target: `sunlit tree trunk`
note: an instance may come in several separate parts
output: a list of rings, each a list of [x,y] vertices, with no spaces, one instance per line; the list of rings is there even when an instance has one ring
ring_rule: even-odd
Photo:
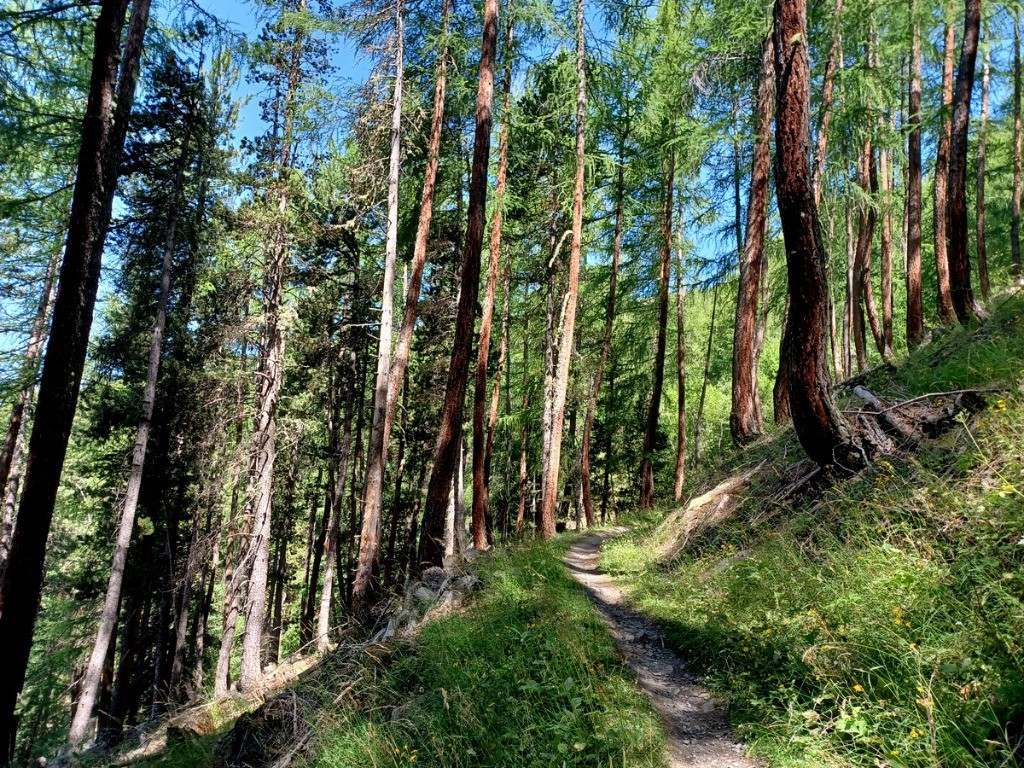
[[[395,79],[393,92],[386,242],[378,344],[377,364],[367,470],[363,493],[363,517],[358,556],[354,577],[351,608],[355,616],[366,619],[376,589],[375,579],[378,568],[384,471],[387,453],[384,435],[390,377],[405,373],[392,371],[392,349],[395,270],[398,250],[399,181],[401,154],[402,93],[404,80],[404,58],[403,6],[401,0],[396,7],[395,34]]]
[[[548,539],[555,534],[554,520],[559,486],[560,457],[565,405],[573,346],[579,286],[579,277],[582,243],[582,227],[585,161],[586,84],[584,64],[585,43],[584,38],[584,0],[576,0],[576,64],[577,86],[575,139],[575,171],[572,216],[572,239],[568,270],[568,282],[552,414],[552,429],[548,473],[544,485],[541,536]]]
[[[948,254],[948,220],[947,216],[950,150],[952,125],[953,83],[953,71],[955,48],[955,33],[953,22],[955,4],[952,0],[946,12],[942,82],[942,111],[934,170],[934,246],[937,280],[937,308],[939,319],[943,324],[950,324],[957,320],[952,302]]]
[[[477,360],[475,376],[472,457],[473,464],[472,525],[473,547],[479,550],[486,550],[491,533],[487,521],[490,516],[489,491],[485,469],[487,446],[487,432],[485,428],[487,389],[487,369],[490,352],[490,340],[500,259],[502,218],[505,194],[509,128],[509,113],[513,55],[512,44],[513,26],[510,18],[507,27],[506,36],[508,62],[505,69],[503,86],[502,125],[499,142],[499,152],[488,266],[477,349]],[[495,375],[495,382],[500,384],[501,369]]]
[[[676,316],[677,346],[676,351],[677,395],[677,444],[674,491],[674,500],[678,502],[681,498],[685,479],[685,462],[687,450],[686,419],[686,368],[685,345],[685,299],[683,233],[682,223],[680,221],[676,266]],[[762,275],[762,280],[766,279],[766,275]]]
[[[1013,181],[1011,201],[1011,259],[1014,278],[1019,278],[1022,273],[1022,266],[1020,240],[1021,198],[1022,188],[1022,145],[1024,141],[1022,134],[1022,117],[1021,113],[1022,91],[1021,39],[1019,10],[1014,10],[1013,77]]]
[[[740,254],[737,303],[733,343],[732,378],[732,403],[729,423],[733,441],[743,446],[761,434],[763,427],[761,422],[757,370],[754,365],[760,286],[764,258],[764,241],[768,220],[768,203],[771,156],[770,143],[771,115],[774,99],[773,49],[770,36],[762,45],[761,64],[757,92],[755,119],[755,139],[744,245]]]
[[[445,513],[448,503],[458,452],[479,284],[480,260],[485,223],[488,161],[490,153],[495,54],[497,42],[498,0],[485,0],[480,64],[476,108],[474,148],[469,194],[469,209],[460,283],[460,293],[444,402],[427,494],[419,553],[420,565],[440,565],[443,557],[442,543]]]

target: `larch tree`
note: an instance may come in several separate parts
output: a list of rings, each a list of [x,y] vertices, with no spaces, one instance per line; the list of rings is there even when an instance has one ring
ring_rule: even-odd
[[[1020,231],[1022,184],[1022,145],[1024,145],[1024,131],[1022,131],[1022,79],[1020,13],[1015,10],[1013,21],[1013,94],[1012,98],[1013,130],[1013,173],[1010,216],[1011,216],[1011,261],[1014,278],[1019,278],[1022,273],[1021,244]]]
[[[561,344],[559,352],[552,410],[551,442],[543,493],[540,536],[549,539],[555,534],[554,518],[559,489],[561,447],[570,365],[572,359],[579,288],[579,275],[582,250],[585,165],[586,91],[585,54],[584,0],[576,0],[576,71],[577,81],[575,127],[575,166],[572,209],[571,242],[566,295],[563,315]]]
[[[763,428],[757,370],[754,364],[758,317],[758,307],[765,256],[764,241],[768,223],[768,209],[771,156],[770,140],[771,120],[774,103],[774,55],[770,36],[762,43],[755,112],[755,132],[745,236],[739,264],[738,290],[733,343],[732,380],[732,403],[729,423],[732,438],[739,446],[748,443],[761,434]]]
[[[404,59],[403,4],[398,0],[395,13],[395,80],[393,89],[388,186],[387,224],[381,310],[378,340],[377,366],[366,478],[363,489],[363,519],[351,599],[352,610],[358,617],[367,618],[375,590],[375,571],[378,567],[381,525],[381,498],[383,490],[386,453],[384,430],[387,417],[388,394],[392,368],[392,348],[395,274],[398,247],[399,183],[401,148],[402,95],[404,76]]]
[[[128,0],[103,0],[95,23],[93,63],[81,139],[71,213],[48,340],[43,360],[35,417],[29,442],[27,466],[17,519],[0,588],[0,655],[8,666],[0,682],[0,760],[13,760],[17,725],[15,712],[27,669],[43,580],[46,546],[79,392],[100,276],[103,248],[110,222],[121,156],[127,132],[150,7],[148,0],[134,0],[126,42],[122,42]]]
[[[947,257],[952,305],[958,321],[964,324],[978,315],[971,283],[971,274],[967,204],[967,174],[969,138],[970,109],[980,32],[981,0],[965,0],[965,12],[964,33],[954,95],[948,175],[949,194],[947,231],[948,239]]]
[[[955,30],[952,18],[955,8],[952,0],[946,12],[942,77],[940,130],[936,152],[934,179],[933,233],[937,283],[937,308],[939,320],[945,324],[952,324],[956,319],[951,293],[948,252],[948,217],[944,214],[949,203],[948,197],[950,146],[952,130],[953,72],[955,49]]]
[[[797,436],[809,457],[823,467],[855,468],[864,464],[864,447],[833,399],[827,354],[827,285],[825,267],[825,253],[811,181],[807,150],[810,145],[810,66],[806,33],[806,0],[776,0],[774,14],[775,67],[777,100],[775,128],[776,150],[775,175],[778,205],[785,244],[790,303],[783,348],[786,359],[790,407]]]
[[[453,479],[460,453],[461,429],[479,286],[480,265],[486,216],[486,203],[492,122],[494,74],[498,32],[498,0],[484,0],[483,31],[475,115],[475,130],[470,182],[467,225],[462,260],[459,297],[443,405],[426,499],[418,558],[420,565],[438,565],[442,563],[444,548],[444,525]]]
[[[975,194],[975,236],[977,255],[979,283],[983,299],[988,301],[991,291],[988,266],[985,203],[986,164],[987,154],[987,137],[989,113],[990,87],[990,49],[986,47],[983,64],[981,111],[978,135]]]
[[[165,223],[166,230],[160,274],[159,297],[152,329],[138,426],[132,452],[131,465],[118,524],[108,582],[95,639],[80,686],[76,710],[69,729],[68,743],[75,748],[90,739],[90,725],[99,694],[101,674],[116,632],[129,548],[135,524],[157,392],[157,387],[170,295],[176,234],[187,163],[189,159],[189,135],[187,127],[174,171],[173,186]],[[192,122],[194,107],[181,117],[186,127]]]

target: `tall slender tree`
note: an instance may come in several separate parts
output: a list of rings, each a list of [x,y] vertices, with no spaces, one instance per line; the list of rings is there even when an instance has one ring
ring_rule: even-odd
[[[943,324],[952,324],[956,319],[951,294],[948,252],[948,221],[947,217],[950,151],[952,131],[953,81],[955,45],[955,31],[952,17],[955,11],[955,0],[951,0],[946,12],[942,77],[940,131],[936,152],[934,180],[934,201],[933,226],[937,284],[937,308],[939,319]]]
[[[579,288],[579,276],[582,247],[585,161],[586,94],[585,53],[584,0],[576,0],[576,69],[577,83],[575,123],[575,168],[572,213],[572,239],[568,270],[568,281],[552,413],[552,431],[547,475],[544,485],[541,536],[546,539],[554,535],[554,519],[558,493],[562,435],[570,366],[573,352],[575,325]]]
[[[384,434],[390,378],[393,374],[391,358],[392,351],[394,287],[398,245],[399,183],[401,148],[402,93],[404,78],[404,58],[403,3],[399,0],[395,13],[395,77],[392,108],[386,244],[378,344],[377,364],[366,480],[363,489],[363,521],[351,601],[353,613],[365,619],[374,595],[374,571],[378,567],[381,521],[381,501],[386,455]]]
[[[967,205],[967,175],[970,110],[980,32],[981,0],[965,0],[965,18],[961,54],[956,81],[950,143],[948,221],[947,227],[948,241],[947,254],[952,304],[958,321],[964,324],[978,315],[971,283],[971,275]]]
[[[459,298],[443,407],[427,494],[419,552],[420,565],[440,564],[443,557],[444,520],[459,452],[462,420],[474,326],[474,318],[479,288],[480,262],[485,221],[488,163],[490,152],[495,59],[497,46],[498,0],[485,0],[475,120],[475,134],[469,194],[468,218],[462,262]]]
[[[768,221],[769,182],[771,159],[770,141],[771,117],[774,99],[774,54],[770,35],[762,44],[755,113],[755,142],[750,184],[745,237],[739,267],[738,293],[733,343],[732,380],[732,404],[729,422],[733,441],[742,446],[760,435],[762,428],[758,373],[754,365],[758,318],[758,306],[765,255],[764,242]]]
[[[921,154],[921,76],[922,71],[920,29],[917,17],[919,0],[913,0],[911,7],[911,49],[909,71],[908,106],[907,163],[906,215],[907,223],[906,258],[906,290],[907,298],[906,335],[908,347],[913,351],[920,343],[924,335],[921,271],[922,249],[922,187]]]
[[[17,722],[15,714],[18,696],[24,683],[43,580],[46,545],[79,392],[98,287],[103,248],[110,221],[120,161],[131,112],[149,9],[149,0],[134,0],[127,41],[121,44],[128,0],[102,0],[95,24],[93,61],[78,158],[78,166],[65,250],[42,371],[19,512],[0,589],[0,657],[5,659],[6,671],[0,680],[0,759],[13,760]]]

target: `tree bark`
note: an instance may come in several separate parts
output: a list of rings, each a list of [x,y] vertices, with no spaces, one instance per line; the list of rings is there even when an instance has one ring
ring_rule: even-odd
[[[498,0],[485,0],[476,112],[474,145],[466,236],[461,271],[459,300],[443,408],[427,495],[419,555],[420,565],[440,565],[443,557],[443,524],[458,453],[470,355],[474,330],[475,308],[479,291],[480,260],[485,222],[488,166],[492,121],[492,110],[498,17]]]
[[[969,141],[970,110],[980,32],[981,0],[965,0],[965,27],[956,82],[950,144],[948,220],[947,226],[948,242],[947,254],[952,305],[957,319],[960,323],[966,323],[978,315],[971,283],[971,273],[966,189]]]
[[[939,319],[943,324],[951,324],[957,320],[952,302],[948,253],[948,220],[947,216],[950,150],[952,123],[951,109],[953,102],[953,62],[955,50],[955,32],[952,20],[954,9],[954,0],[950,0],[945,25],[945,48],[942,79],[942,106],[941,125],[936,154],[934,178],[934,246],[937,280],[937,308]]]
[[[499,142],[499,153],[495,193],[495,203],[492,221],[488,266],[477,349],[477,360],[475,376],[472,448],[472,525],[473,547],[482,551],[487,549],[489,535],[487,521],[490,516],[489,489],[485,470],[487,443],[485,424],[487,391],[487,370],[490,351],[490,340],[499,267],[502,219],[505,194],[509,128],[509,115],[513,52],[511,46],[514,26],[510,17],[507,27],[506,36],[508,62],[504,74],[502,114],[502,125]],[[494,380],[500,384],[500,368]],[[497,401],[493,406],[496,413]]]
[[[128,120],[131,111],[149,8],[149,0],[136,0],[122,59],[121,37],[128,0],[103,0],[96,20],[93,61],[78,158],[78,166],[65,250],[39,387],[37,408],[30,439],[24,488],[0,592],[0,658],[4,659],[5,673],[0,679],[0,761],[13,759],[17,723],[14,710],[25,679],[42,585],[47,541],[86,356],[94,306],[99,283],[103,246],[109,226]]]
[[[363,493],[363,517],[358,556],[354,577],[351,607],[354,615],[361,620],[366,620],[377,589],[376,572],[379,568],[379,553],[384,473],[387,453],[384,434],[390,377],[404,372],[393,372],[391,360],[392,347],[395,272],[398,246],[399,182],[401,147],[402,94],[404,77],[404,58],[403,4],[400,0],[396,6],[395,37],[395,76],[392,113],[386,244],[378,344],[377,364],[367,470]]]
[[[575,324],[579,287],[579,278],[582,244],[582,224],[585,164],[586,79],[584,65],[585,44],[584,33],[584,0],[576,0],[576,64],[577,86],[575,138],[575,170],[572,215],[572,237],[568,273],[568,282],[552,414],[552,430],[548,471],[544,486],[541,537],[547,539],[555,534],[554,520],[559,486],[560,458],[565,406],[570,366],[573,352]]]
[[[668,298],[670,274],[672,238],[673,231],[672,224],[675,161],[675,153],[673,149],[668,158],[662,194],[660,258],[659,262],[658,327],[656,341],[654,379],[646,418],[642,460],[640,468],[641,486],[639,505],[642,510],[653,507],[655,495],[653,459],[656,446],[664,378],[665,357],[667,342]]]
[[[921,104],[921,81],[922,73],[920,28],[916,18],[918,3],[914,0],[912,7],[913,23],[908,96],[908,113],[909,129],[907,141],[907,247],[906,283],[907,299],[906,334],[908,347],[911,351],[917,348],[921,342],[924,334],[921,268],[922,251]]]
[[[806,149],[809,145],[810,71],[806,33],[806,0],[776,0],[774,16],[775,65],[777,94],[776,131],[776,184],[778,204],[786,249],[790,304],[783,346],[787,364],[790,406],[797,436],[808,455],[821,466],[856,467],[862,461],[863,450],[846,420],[833,401],[827,356],[827,283],[825,269],[826,260],[810,178]]]
[[[990,299],[990,285],[987,258],[986,240],[985,193],[987,126],[989,115],[990,77],[990,51],[986,50],[983,62],[981,116],[978,134],[978,147],[975,204],[976,243],[980,289],[984,300]]]
[[[768,220],[768,201],[771,158],[770,143],[771,115],[774,99],[774,80],[772,43],[770,35],[762,44],[761,64],[757,90],[755,121],[755,142],[750,184],[745,239],[739,262],[738,292],[734,332],[732,370],[732,404],[729,423],[732,436],[737,445],[745,445],[761,434],[763,427],[760,418],[761,413],[757,371],[754,362],[762,263],[765,259],[764,241]]]

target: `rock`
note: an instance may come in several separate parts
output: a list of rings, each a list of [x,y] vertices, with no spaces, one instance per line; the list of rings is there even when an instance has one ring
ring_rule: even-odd
[[[456,591],[460,593],[467,594],[482,589],[483,585],[482,581],[472,574],[466,574],[456,580],[454,586]]]
[[[425,585],[435,592],[439,592],[442,586],[447,579],[447,575],[443,569],[435,565],[424,570],[421,580]]]
[[[425,586],[418,586],[412,595],[417,604],[424,605],[433,605],[437,600],[437,596],[435,592]]]

